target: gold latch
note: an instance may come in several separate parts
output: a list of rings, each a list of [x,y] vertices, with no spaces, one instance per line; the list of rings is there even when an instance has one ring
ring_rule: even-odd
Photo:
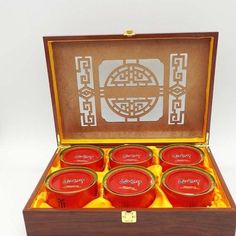
[[[129,29],[125,31],[123,35],[129,37],[131,37],[137,34],[133,31],[134,30]]]
[[[121,219],[122,223],[136,223],[137,221],[137,212],[135,211],[122,211],[121,214]]]

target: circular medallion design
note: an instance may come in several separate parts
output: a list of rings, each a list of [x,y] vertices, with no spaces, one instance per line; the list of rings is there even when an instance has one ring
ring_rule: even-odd
[[[109,75],[105,83],[104,89],[104,93],[106,101],[111,110],[118,115],[127,119],[138,119],[143,116],[150,112],[155,106],[158,100],[160,93],[160,89],[158,81],[156,77],[152,71],[146,67],[137,63],[130,63],[128,64],[124,64],[114,69]]]

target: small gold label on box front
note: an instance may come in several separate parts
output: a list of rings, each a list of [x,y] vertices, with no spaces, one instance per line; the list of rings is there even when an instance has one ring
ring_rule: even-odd
[[[137,212],[135,211],[122,211],[121,214],[121,219],[122,223],[136,223],[137,221]]]

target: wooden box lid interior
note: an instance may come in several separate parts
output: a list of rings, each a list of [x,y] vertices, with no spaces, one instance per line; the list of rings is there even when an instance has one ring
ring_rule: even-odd
[[[217,41],[218,33],[188,33],[184,34],[157,34],[137,35],[130,37],[121,35],[95,36],[44,37],[44,39],[54,112],[55,121],[57,134],[62,144],[85,143],[159,143],[181,142],[205,143],[209,132],[212,94]]]

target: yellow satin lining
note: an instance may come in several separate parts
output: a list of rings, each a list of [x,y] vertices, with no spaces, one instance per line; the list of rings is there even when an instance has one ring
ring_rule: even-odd
[[[153,146],[149,146],[153,150],[154,156],[154,164],[148,168],[156,177],[156,186],[155,184],[156,192],[156,197],[153,203],[148,208],[174,208],[171,204],[160,187],[160,183],[162,172],[162,168],[159,164],[159,160],[158,155],[160,149]],[[207,207],[211,208],[226,208],[231,207],[224,193],[217,175],[213,168],[209,158],[207,150],[203,147],[204,154],[205,152],[204,166],[208,172],[212,174],[216,180],[217,186],[214,191],[214,198],[211,205]],[[108,153],[110,149],[104,149],[106,166],[103,172],[97,172],[98,176],[99,192],[99,196],[95,199],[83,207],[86,208],[113,208],[112,204],[104,198],[103,194],[103,190],[102,181],[104,176],[108,171]],[[40,190],[34,200],[31,207],[34,208],[53,208],[46,203],[47,192],[46,194],[45,186],[41,186]],[[48,174],[57,170],[60,169],[60,163],[57,155],[52,166],[50,169]]]

